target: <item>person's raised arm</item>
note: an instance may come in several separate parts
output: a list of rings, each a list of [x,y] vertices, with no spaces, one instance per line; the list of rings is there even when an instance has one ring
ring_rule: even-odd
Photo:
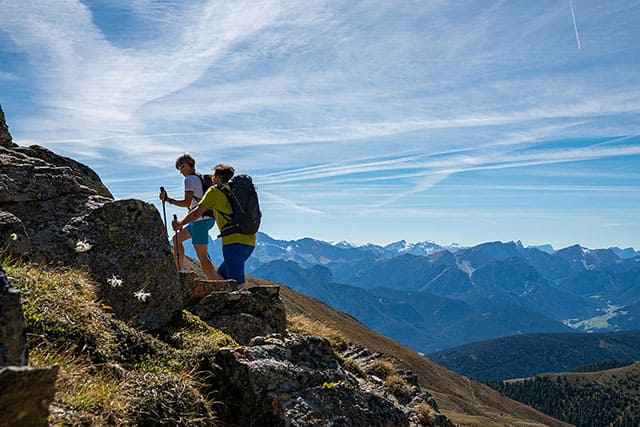
[[[190,190],[186,190],[185,192],[184,199],[182,200],[174,199],[170,197],[166,196],[166,201],[170,204],[181,207],[186,207],[188,208],[191,204],[193,198],[194,192]],[[160,198],[162,201],[162,194]]]

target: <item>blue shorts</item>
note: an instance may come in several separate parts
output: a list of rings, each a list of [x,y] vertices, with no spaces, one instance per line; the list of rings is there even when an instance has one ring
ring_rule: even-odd
[[[195,245],[208,244],[209,240],[208,232],[215,224],[215,220],[212,218],[208,218],[202,220],[196,221],[188,224],[186,227],[191,236],[192,243]]]
[[[226,279],[232,279],[236,281],[237,285],[242,285],[245,281],[244,270],[246,261],[254,250],[254,246],[243,244],[230,244],[228,245],[223,245],[222,249],[224,261],[218,268],[218,273]]]

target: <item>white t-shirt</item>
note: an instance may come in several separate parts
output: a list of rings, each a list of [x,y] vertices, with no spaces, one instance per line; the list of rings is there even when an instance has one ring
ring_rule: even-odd
[[[199,200],[201,200],[203,196],[203,191],[202,182],[199,176],[195,175],[190,175],[185,178],[184,182],[185,192],[189,191],[193,192],[193,197],[190,204],[189,209],[190,211],[198,206]],[[204,217],[201,217],[196,220],[198,221],[204,219]]]

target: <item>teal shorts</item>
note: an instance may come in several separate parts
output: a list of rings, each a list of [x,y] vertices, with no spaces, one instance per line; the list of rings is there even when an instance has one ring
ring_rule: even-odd
[[[208,232],[215,224],[215,220],[212,218],[207,218],[202,220],[196,221],[188,224],[186,227],[191,236],[192,244],[197,245],[204,244],[208,244],[209,240]]]

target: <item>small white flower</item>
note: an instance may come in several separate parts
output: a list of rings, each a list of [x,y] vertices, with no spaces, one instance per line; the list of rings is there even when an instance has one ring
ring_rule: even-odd
[[[92,245],[88,242],[85,240],[81,241],[78,241],[76,244],[75,250],[80,253],[89,251],[92,247],[94,245]]]
[[[18,237],[16,233],[12,233],[10,236],[10,238],[12,241],[16,241],[18,238]]]
[[[151,294],[145,291],[147,290],[143,289],[134,293],[134,295],[139,301],[144,302],[151,296]]]
[[[114,275],[112,275],[112,277],[108,279],[107,280],[108,284],[112,287],[114,288],[122,286],[123,280]]]

